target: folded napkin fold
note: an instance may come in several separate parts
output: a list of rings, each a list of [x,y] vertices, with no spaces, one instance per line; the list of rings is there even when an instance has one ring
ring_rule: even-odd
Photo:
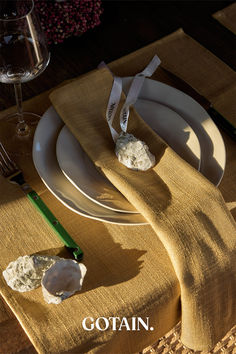
[[[119,163],[114,151],[115,147],[105,117],[107,105],[113,81],[111,73],[105,69],[99,69],[92,72],[52,92],[50,98],[56,110],[94,163],[106,176],[140,212],[149,222],[166,249],[176,272],[181,287],[182,319],[182,341],[186,346],[196,350],[209,350],[236,323],[236,288],[235,273],[236,225],[224,202],[220,192],[207,180],[184,161],[149,128],[135,110],[131,109],[129,121],[128,132],[145,142],[156,158],[157,164],[153,169],[143,172],[130,170]],[[120,108],[124,102],[125,95],[121,98]]]

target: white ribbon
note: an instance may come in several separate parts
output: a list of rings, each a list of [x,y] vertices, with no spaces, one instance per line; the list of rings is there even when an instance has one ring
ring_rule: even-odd
[[[106,118],[110,129],[113,140],[114,140],[115,143],[119,135],[116,131],[112,126],[113,121],[119,104],[122,91],[122,79],[119,77],[114,77],[113,85],[112,88],[108,103],[106,114]]]
[[[158,56],[156,54],[151,61],[143,71],[135,75],[135,76],[130,87],[126,100],[121,110],[120,115],[120,126],[123,132],[127,132],[128,121],[129,115],[129,109],[131,105],[134,105],[138,97],[146,77],[150,77],[155,71],[160,64],[161,62]]]
[[[156,54],[151,61],[143,71],[135,75],[132,82],[125,102],[121,110],[120,115],[120,126],[123,132],[127,132],[128,121],[129,115],[129,110],[130,106],[134,104],[138,97],[145,79],[145,77],[150,77],[155,71],[161,62]],[[122,91],[122,80],[120,77],[114,76],[113,84],[110,95],[106,112],[106,117],[108,125],[110,129],[113,140],[116,142],[119,135],[115,129],[112,126],[113,121],[119,104]],[[99,68],[105,67],[108,68],[104,62],[101,62],[98,67]]]
[[[107,107],[106,114],[106,118],[114,143],[117,139],[119,135],[116,131],[112,126],[113,121],[119,104],[122,91],[122,79],[119,77],[115,76],[112,74],[114,78],[113,83]],[[107,65],[102,61],[98,66],[98,68],[106,68],[112,73]]]

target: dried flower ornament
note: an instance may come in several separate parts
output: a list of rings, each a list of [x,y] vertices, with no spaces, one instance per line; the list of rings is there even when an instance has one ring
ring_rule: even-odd
[[[63,42],[67,38],[71,36],[78,36],[90,29],[100,24],[100,16],[103,12],[101,0],[77,0],[69,1],[59,0],[55,1],[39,0],[35,0],[35,7],[40,19],[43,30],[44,30],[49,44],[53,43],[55,44]]]

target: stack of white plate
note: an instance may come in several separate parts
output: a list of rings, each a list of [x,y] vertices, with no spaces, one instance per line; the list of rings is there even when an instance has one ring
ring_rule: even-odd
[[[104,176],[100,174],[56,112],[51,106],[42,117],[35,132],[33,148],[33,158],[35,166],[41,178],[47,187],[64,205],[80,215],[105,222],[129,225],[137,225],[146,224],[146,221],[123,196]],[[223,176],[226,158],[224,143],[220,133],[206,111],[192,98],[178,90],[160,82],[146,79],[138,100],[134,107],[150,127],[160,136],[185,160],[217,186],[220,182]],[[133,78],[123,78],[123,89],[126,94]]]

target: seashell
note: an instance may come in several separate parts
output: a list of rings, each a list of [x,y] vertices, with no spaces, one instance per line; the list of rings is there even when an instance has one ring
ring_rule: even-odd
[[[127,167],[133,170],[145,171],[154,166],[156,162],[155,157],[149,150],[148,146],[142,141],[138,139],[131,134],[122,132],[119,136],[116,142],[115,152],[119,161],[120,162]]]
[[[52,265],[45,273],[42,279],[42,290],[45,301],[50,304],[51,303],[58,304],[65,299],[71,296],[76,292],[80,290],[82,286],[83,280],[87,270],[85,266],[81,263],[77,263],[76,261],[69,259],[61,259]]]
[[[56,256],[30,255],[32,256],[27,255],[19,257],[16,261],[10,262],[6,269],[2,273],[9,287],[16,291],[23,292],[29,291],[34,289],[40,286],[42,277],[45,271],[60,258]]]

